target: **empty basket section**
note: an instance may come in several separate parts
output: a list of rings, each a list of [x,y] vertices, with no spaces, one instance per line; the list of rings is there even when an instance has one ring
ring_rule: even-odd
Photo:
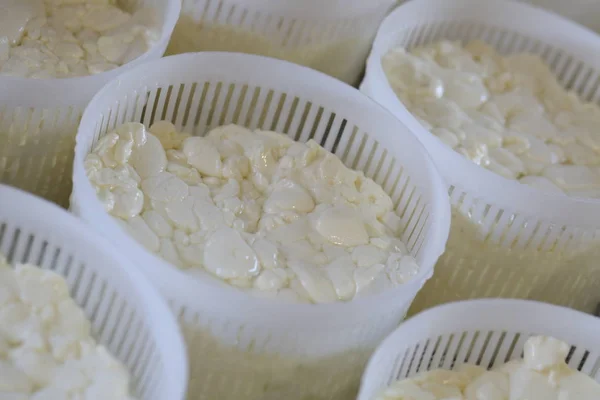
[[[357,84],[364,69],[364,63],[379,23],[396,2],[392,0],[359,1],[313,0],[299,2],[294,0],[275,1],[269,0],[183,0],[182,13],[168,48],[168,54],[204,51],[220,51],[250,53],[282,59],[316,69],[351,84]]]

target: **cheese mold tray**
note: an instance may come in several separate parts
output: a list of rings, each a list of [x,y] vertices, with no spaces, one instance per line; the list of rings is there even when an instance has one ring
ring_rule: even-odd
[[[574,310],[533,301],[502,299],[484,299],[459,302],[438,306],[418,314],[405,322],[381,344],[371,358],[363,376],[358,400],[372,400],[394,381],[412,377],[422,372],[440,369],[453,370],[465,364],[478,365],[486,369],[500,366],[511,360],[522,359],[526,341],[532,336],[548,336],[567,343],[570,347],[566,360],[569,367],[589,376],[600,384],[600,351],[597,340],[600,330],[600,323],[597,318]],[[569,321],[568,324],[560,324],[556,321]]]
[[[203,51],[220,51],[249,53],[282,59],[316,69],[351,84],[357,84],[364,69],[364,63],[376,31],[381,21],[395,4],[396,0],[375,0],[367,2],[360,0],[183,0],[181,17],[174,31],[167,53],[172,54]]]
[[[370,352],[403,318],[416,293],[433,272],[432,268],[444,248],[450,217],[445,186],[423,148],[398,120],[355,89],[321,73],[283,61],[252,55],[208,52],[167,57],[122,75],[96,95],[84,114],[77,138],[71,205],[73,211],[116,245],[144,272],[166,297],[184,329],[191,362],[190,399],[236,399],[242,396],[248,399],[310,398],[327,399],[346,398],[355,394],[362,369]],[[420,273],[410,281],[394,289],[355,301],[329,304],[286,304],[247,295],[212,278],[195,279],[147,251],[123,230],[105,211],[86,175],[84,160],[101,137],[125,121],[138,121],[147,126],[164,119],[173,121],[178,131],[202,136],[212,128],[232,123],[255,129],[273,130],[301,142],[312,139],[339,157],[347,166],[362,171],[382,186],[391,197],[404,229],[401,237],[420,267]]]
[[[131,262],[119,254],[108,242],[96,235],[83,223],[57,206],[18,189],[0,185],[0,253],[6,256],[10,264],[26,263],[35,265],[63,276],[67,282],[72,297],[90,322],[93,337],[126,367],[130,376],[131,395],[140,400],[165,400],[184,399],[187,382],[187,361],[183,339],[175,319],[164,301],[143,275],[129,266]]]
[[[125,70],[150,60],[159,58],[163,55],[178,17],[181,5],[179,0],[128,0],[117,3],[125,10],[132,12],[145,8],[152,9],[161,35],[146,52],[136,59],[117,68],[94,75],[69,78],[45,79],[35,79],[0,75],[0,85],[2,89],[0,100],[0,182],[17,187],[45,198],[66,207],[71,190],[71,170],[77,127],[84,109],[95,93],[104,85]]]
[[[380,28],[368,61],[366,76],[360,89],[388,109],[409,127],[426,147],[448,183],[453,215],[451,231],[446,251],[436,266],[436,273],[415,301],[413,312],[450,301],[481,297],[503,297],[539,300],[592,312],[600,300],[598,290],[600,275],[595,260],[598,254],[598,229],[600,225],[600,202],[549,194],[505,178],[478,166],[453,150],[424,128],[396,97],[383,72],[381,59],[390,50],[400,46],[408,49],[446,39],[467,42],[478,39],[490,44],[503,54],[526,52],[540,55],[551,68],[562,84],[590,102],[600,99],[600,60],[598,53],[600,38],[592,32],[558,16],[525,4],[507,1],[435,0],[415,0],[401,6],[388,16]]]

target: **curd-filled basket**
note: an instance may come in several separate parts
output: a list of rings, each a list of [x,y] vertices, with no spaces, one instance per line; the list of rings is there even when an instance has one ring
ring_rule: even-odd
[[[368,61],[367,73],[360,89],[386,107],[409,127],[427,148],[448,183],[453,215],[451,231],[446,252],[436,266],[436,273],[418,297],[411,312],[454,300],[482,297],[501,297],[533,299],[570,307],[589,312],[593,311],[600,300],[600,269],[597,262],[600,221],[600,202],[548,194],[500,176],[476,165],[444,144],[424,128],[396,97],[382,69],[381,59],[390,49],[400,46],[410,48],[445,39],[467,41],[478,39],[485,41],[502,53],[531,52],[540,55],[553,69],[562,83],[588,100],[597,101],[600,97],[600,38],[590,31],[560,17],[525,4],[507,1],[453,0],[415,0],[400,6],[382,24]]]
[[[173,316],[159,294],[141,273],[129,267],[131,262],[116,252],[113,246],[89,230],[86,225],[55,205],[16,189],[0,184],[0,252],[7,257],[9,263],[29,263],[58,273],[66,279],[73,299],[80,306],[91,323],[93,337],[126,366],[130,376],[131,394],[141,400],[175,400],[184,399],[187,381],[187,361],[183,339]]]
[[[184,328],[191,362],[190,399],[345,399],[355,395],[362,369],[371,351],[403,318],[416,293],[433,272],[433,266],[444,248],[449,226],[449,209],[445,187],[424,149],[398,120],[356,90],[321,73],[286,62],[252,55],[225,53],[199,53],[168,57],[145,65],[122,75],[96,95],[85,112],[78,132],[74,168],[74,189],[71,200],[71,209],[120,248],[163,292]],[[404,285],[383,293],[351,302],[320,305],[288,304],[250,296],[210,278],[203,280],[189,276],[146,250],[116,224],[98,200],[84,170],[84,159],[98,139],[116,126],[127,121],[139,121],[147,125],[162,119],[171,120],[179,130],[196,135],[204,135],[207,129],[230,123],[276,131],[302,142],[312,138],[342,159],[347,166],[360,170],[380,184],[390,195],[405,227],[402,238],[421,267],[419,275]]]
[[[364,63],[379,24],[392,7],[396,4],[396,0],[236,0],[183,0],[181,17],[174,31],[167,53],[172,54],[205,51],[222,51],[250,53],[282,59],[316,69],[351,84],[357,84],[364,69]]]
[[[0,182],[21,188],[66,207],[71,190],[71,171],[76,132],[83,110],[94,94],[108,82],[126,70],[149,60],[160,58],[164,53],[178,17],[181,5],[179,0],[119,0],[118,3],[124,10],[133,11],[146,7],[154,9],[161,32],[160,37],[146,53],[131,62],[112,70],[95,75],[60,79],[27,79],[0,75],[0,85],[2,92],[0,99]]]
[[[597,339],[600,334],[600,322],[597,318],[570,309],[532,301],[497,299],[458,302],[435,307],[411,318],[404,323],[381,344],[371,358],[363,376],[358,400],[371,400],[394,381],[435,369],[453,369],[463,364],[473,364],[488,368],[499,366],[510,360],[522,358],[524,345],[529,337],[535,335],[551,336],[572,345],[567,360],[569,367],[580,371],[600,382],[600,346]],[[568,321],[568,324],[561,324],[556,321]]]

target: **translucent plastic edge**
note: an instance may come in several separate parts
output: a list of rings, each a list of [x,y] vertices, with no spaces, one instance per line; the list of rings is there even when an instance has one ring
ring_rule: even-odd
[[[127,268],[133,263],[124,257],[107,241],[102,237],[92,232],[90,228],[81,221],[58,206],[45,200],[23,191],[0,183],[0,215],[8,215],[7,220],[17,225],[21,222],[30,226],[41,225],[47,226],[64,231],[76,232],[78,240],[96,248],[101,252],[109,255],[116,262],[105,267],[114,272],[116,279],[125,278],[126,284],[134,289],[134,294],[139,297],[138,303],[142,305],[147,316],[157,315],[161,318],[143,318],[151,328],[150,332],[161,350],[161,354],[165,355],[169,361],[164,366],[169,371],[168,386],[177,390],[169,393],[169,399],[184,399],[187,391],[188,371],[188,359],[183,336],[173,314],[158,292],[142,274],[134,268]]]
[[[379,369],[378,360],[391,354],[400,354],[407,349],[425,340],[456,333],[479,331],[502,331],[551,336],[577,346],[584,346],[589,350],[599,349],[598,338],[600,334],[600,318],[568,308],[530,300],[502,299],[479,299],[454,302],[434,307],[420,313],[405,321],[381,343],[371,356],[361,380],[361,387],[357,400],[370,400],[365,392],[365,385]],[[586,328],[572,331],[556,321],[568,321],[568,325]],[[415,337],[416,332],[422,333],[423,337]]]
[[[599,35],[590,29],[551,11],[534,5],[514,0],[411,0],[401,4],[384,19],[380,25],[378,33],[395,33],[399,23],[409,21],[411,26],[415,25],[415,21],[425,23],[436,23],[465,20],[484,22],[491,26],[506,27],[512,31],[527,35],[533,34],[543,41],[569,50],[565,51],[570,54],[576,54],[590,63],[596,65],[600,60],[600,54],[590,51],[590,47],[598,47]],[[545,29],[551,25],[554,29]]]
[[[98,90],[108,82],[112,80],[124,72],[153,59],[160,58],[165,51],[181,12],[181,0],[165,0],[167,4],[166,11],[160,10],[164,17],[159,40],[143,54],[128,63],[109,71],[94,75],[70,78],[48,79],[33,79],[5,76],[0,76],[0,85],[4,99],[1,103],[15,107],[34,107],[38,108],[77,107],[83,109]]]
[[[257,10],[266,14],[275,15],[281,17],[311,19],[319,21],[336,20],[343,18],[359,18],[366,13],[371,13],[378,10],[385,11],[389,10],[397,4],[397,0],[300,0],[252,0],[251,2],[244,0],[231,0],[226,3],[234,3],[236,7],[245,8],[253,11]],[[204,8],[209,0],[195,0],[199,8]],[[184,10],[190,6],[186,6]]]
[[[312,90],[320,92],[325,85],[338,93],[340,103],[359,96],[376,112],[401,127],[401,123],[387,111],[349,85],[309,68],[270,58],[252,55],[216,52],[192,53],[166,57],[122,74],[119,79],[108,84],[95,96],[84,113],[76,138],[75,157],[73,171],[73,192],[71,202],[73,211],[87,220],[86,215],[92,215],[97,222],[94,226],[130,253],[135,253],[136,265],[143,265],[149,277],[165,296],[195,308],[208,306],[201,300],[210,301],[210,311],[214,313],[239,314],[267,324],[288,324],[304,330],[309,329],[305,320],[327,320],[329,325],[346,325],[349,319],[360,319],[365,313],[369,314],[383,302],[397,305],[400,297],[408,305],[426,281],[432,276],[435,263],[444,251],[450,228],[450,208],[446,186],[429,155],[418,141],[409,134],[405,135],[405,141],[412,142],[415,152],[408,156],[421,158],[432,191],[431,216],[433,223],[431,238],[424,246],[424,262],[418,275],[405,284],[381,293],[347,302],[340,302],[329,304],[285,304],[252,296],[225,285],[216,279],[204,280],[194,279],[146,250],[115,223],[102,207],[85,173],[84,160],[87,155],[83,142],[91,139],[97,117],[97,104],[124,87],[123,82],[144,82],[144,73],[151,74],[164,71],[165,75],[177,74],[177,68],[192,65],[204,65],[204,72],[211,64],[219,65],[219,70],[214,73],[232,81],[233,71],[243,66],[261,71],[269,71],[269,76],[280,75],[280,80],[291,75],[297,78],[280,90],[291,90],[301,83],[303,91]],[[86,211],[77,210],[83,204]],[[227,301],[214,301],[225,297]]]
[[[389,50],[397,26],[419,12],[426,16],[428,8],[435,7],[436,14],[461,10],[461,14],[445,16],[434,22],[463,19],[472,15],[479,17],[484,15],[490,23],[501,24],[500,16],[507,14],[537,20],[545,26],[555,26],[552,31],[564,38],[569,31],[579,40],[579,35],[584,36],[585,42],[595,54],[600,54],[600,37],[589,30],[554,14],[529,5],[506,0],[413,0],[399,7],[384,20],[377,35],[370,55],[367,61],[366,75],[361,86],[364,92],[388,109],[411,129],[431,154],[439,169],[450,184],[486,202],[513,212],[542,218],[565,225],[589,226],[594,227],[600,225],[600,200],[576,198],[558,194],[547,193],[516,181],[508,179],[476,165],[444,144],[441,140],[424,128],[399,100],[388,83],[380,60]],[[557,210],[569,210],[564,213],[557,213]],[[541,40],[548,42],[548,38],[540,37]],[[424,17],[424,23],[430,21]],[[600,57],[598,64],[600,69]]]

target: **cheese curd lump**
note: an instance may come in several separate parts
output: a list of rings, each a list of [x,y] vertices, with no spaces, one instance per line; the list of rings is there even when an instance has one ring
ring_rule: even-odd
[[[373,400],[578,400],[600,400],[600,384],[585,374],[569,368],[565,361],[570,348],[567,344],[551,337],[538,336],[529,338],[525,345],[523,360],[515,360],[489,371],[481,367],[472,365],[462,365],[455,370],[435,370],[420,374],[415,377],[395,382]]]
[[[0,253],[0,399],[7,400],[132,400],[129,394],[129,378],[126,369],[90,336],[90,324],[83,312],[70,297],[66,282],[61,276],[31,265],[17,265],[12,269]]]
[[[415,275],[420,269],[403,242],[397,238],[401,231],[400,218],[394,211],[392,201],[382,188],[362,173],[346,168],[339,159],[313,141],[298,143],[281,134],[267,131],[253,131],[234,125],[218,127],[202,138],[178,133],[170,122],[160,121],[151,126],[149,131],[140,123],[128,123],[103,136],[85,161],[86,172],[106,210],[128,232],[149,250],[181,269],[195,275],[209,274],[229,284],[256,295],[300,303],[327,303],[346,300],[400,285]]]
[[[576,197],[600,198],[600,136],[597,131],[600,124],[600,106],[582,101],[575,94],[564,89],[542,59],[532,54],[518,54],[502,57],[494,49],[482,42],[476,40],[463,47],[459,42],[444,41],[407,51],[401,47],[390,51],[382,59],[383,67],[392,88],[408,110],[416,116],[422,125],[446,144],[475,163],[501,175],[549,192],[562,193]]]
[[[160,36],[160,31],[153,10],[143,9],[130,13],[118,7],[115,0],[3,0],[0,6],[0,75],[45,79],[54,78],[65,78],[92,75],[114,69],[135,59],[147,51]]]

